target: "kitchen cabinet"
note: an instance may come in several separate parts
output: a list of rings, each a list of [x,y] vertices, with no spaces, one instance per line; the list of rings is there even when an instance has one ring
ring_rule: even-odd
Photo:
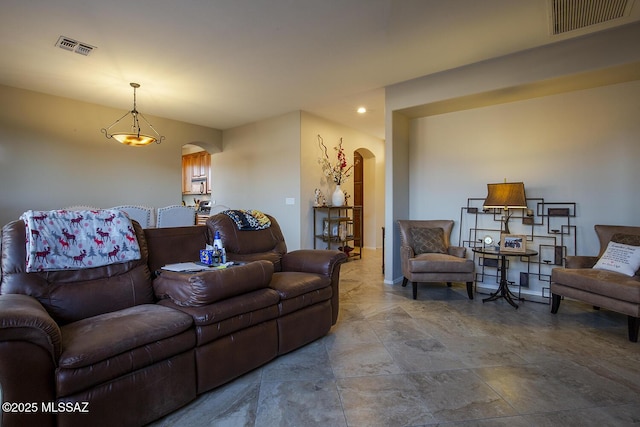
[[[183,194],[210,194],[211,192],[210,172],[211,166],[211,157],[209,153],[205,151],[200,151],[200,152],[184,155],[182,157],[182,190]],[[204,192],[200,191],[201,185],[202,182]]]

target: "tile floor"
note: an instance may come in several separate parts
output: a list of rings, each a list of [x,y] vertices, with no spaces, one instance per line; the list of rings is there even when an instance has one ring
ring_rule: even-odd
[[[204,395],[180,410],[156,422],[152,426],[329,426],[547,426],[622,426],[640,424],[640,344],[627,341],[627,317],[602,310],[598,313],[582,303],[564,300],[557,315],[550,314],[548,305],[525,301],[517,311],[502,300],[483,304],[479,293],[473,301],[467,299],[465,285],[421,284],[416,302],[411,298],[411,286],[384,285],[381,270],[381,251],[366,251],[362,260],[349,261],[342,268],[340,318],[328,335]]]

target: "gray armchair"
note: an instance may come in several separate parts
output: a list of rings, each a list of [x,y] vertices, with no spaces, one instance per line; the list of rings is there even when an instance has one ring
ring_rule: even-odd
[[[421,282],[447,282],[448,287],[452,286],[452,282],[466,282],[468,298],[473,299],[474,261],[465,258],[467,248],[450,245],[450,236],[454,222],[450,220],[398,220],[401,239],[401,246],[400,251],[403,276],[403,288],[410,281],[413,287],[413,299],[417,299],[417,284]]]

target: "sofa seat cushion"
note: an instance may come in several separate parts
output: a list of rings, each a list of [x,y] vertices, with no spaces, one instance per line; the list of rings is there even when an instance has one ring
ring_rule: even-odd
[[[424,272],[435,273],[473,273],[474,269],[474,262],[465,258],[461,258],[446,254],[438,253],[424,253],[408,259],[409,271],[413,273],[420,273]]]
[[[184,307],[178,306],[170,300],[162,300],[158,304],[180,310],[193,318],[196,328],[197,345],[200,346],[217,338],[277,317],[278,313],[277,305],[280,299],[278,293],[270,288],[258,290],[203,306],[193,307]]]
[[[245,294],[255,290],[268,287],[274,270],[273,264],[264,260],[223,269],[214,269],[196,273],[181,273],[169,271],[162,271],[159,276],[153,282],[154,292],[159,299],[168,298],[178,306],[191,307],[203,306],[232,297]]]
[[[294,272],[276,272],[273,276],[270,287],[278,292],[280,297],[279,310],[281,316],[311,305],[330,299],[333,294],[330,278],[326,276],[312,273]]]
[[[75,368],[87,366],[125,352],[178,334],[188,329],[193,323],[192,317],[178,311],[154,304],[144,304],[78,321],[62,327],[62,353],[58,363],[60,368]]]
[[[191,350],[195,344],[195,335],[192,328],[193,322],[191,317],[177,310],[153,304],[145,304],[118,311],[97,316],[72,323],[61,328],[62,338],[62,351],[56,374],[56,381],[58,396],[64,396],[155,363],[166,358]]]
[[[553,268],[551,278],[552,284],[556,282],[568,287],[573,287],[584,291],[634,303],[640,303],[640,281],[637,276],[630,277],[623,274],[606,270],[588,269]]]

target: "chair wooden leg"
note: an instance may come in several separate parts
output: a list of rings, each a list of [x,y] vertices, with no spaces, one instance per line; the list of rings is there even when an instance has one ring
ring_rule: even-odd
[[[402,287],[406,287],[407,285],[408,279],[405,277],[403,277]]]
[[[413,294],[413,299],[416,300],[417,298],[417,282],[412,282]]]
[[[470,282],[466,282],[468,296],[470,300],[473,300],[473,283],[472,281]]]
[[[632,316],[628,316],[628,330],[629,340],[632,342],[638,342],[638,337],[640,326],[640,318]]]
[[[561,300],[561,295],[556,294],[552,294],[552,298],[551,313],[556,314],[558,311]]]

